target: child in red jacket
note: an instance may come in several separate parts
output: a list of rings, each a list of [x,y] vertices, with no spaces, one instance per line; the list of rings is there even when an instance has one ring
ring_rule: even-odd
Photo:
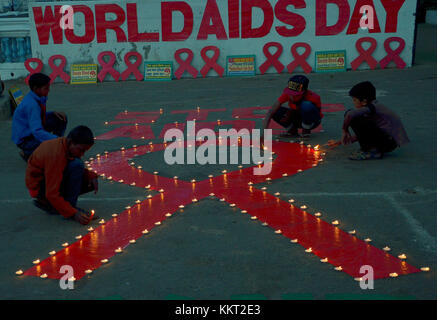
[[[310,135],[311,131],[320,125],[323,115],[321,109],[321,101],[320,96],[308,89],[309,83],[309,79],[302,75],[297,75],[289,78],[288,86],[284,89],[283,93],[274,104],[264,120],[263,127],[267,129],[271,120],[272,119],[282,126],[287,130],[286,133],[280,136],[298,136],[298,129],[302,127],[302,134],[306,137]],[[287,104],[283,106],[286,102]]]

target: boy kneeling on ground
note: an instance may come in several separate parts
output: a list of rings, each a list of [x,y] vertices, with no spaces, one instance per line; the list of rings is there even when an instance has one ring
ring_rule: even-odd
[[[341,140],[342,144],[347,145],[358,141],[362,150],[353,153],[348,157],[353,160],[381,159],[384,153],[388,153],[409,142],[409,139],[399,117],[392,111],[376,100],[376,90],[371,82],[366,81],[355,85],[348,94],[352,97],[355,108],[347,111],[344,118],[342,138]],[[354,131],[355,136],[350,136],[349,127]]]
[[[81,224],[88,224],[92,219],[98,218],[76,206],[79,195],[93,191],[98,192],[98,182],[96,174],[84,168],[84,164],[80,158],[94,145],[94,139],[92,131],[88,127],[82,126],[78,126],[71,131],[66,138],[63,137],[43,142],[33,153],[29,158],[26,173],[25,181],[30,194],[34,198],[34,204],[41,209],[53,214],[60,214],[66,218],[73,218]]]
[[[40,73],[35,73],[29,79],[29,87],[31,91],[25,96],[23,100],[14,112],[12,126],[12,140],[21,150],[20,155],[26,162],[34,150],[44,141],[55,139],[64,135],[67,124],[67,118],[64,112],[46,112],[46,104],[50,88],[50,83],[51,79],[47,75]]]
[[[304,137],[308,137],[313,129],[317,128],[320,124],[323,117],[321,109],[321,101],[320,96],[308,89],[309,83],[309,79],[302,75],[297,75],[289,78],[288,86],[284,89],[283,93],[273,105],[263,122],[264,129],[268,128],[271,118],[286,129],[286,133],[281,135],[282,137],[291,136],[298,136],[298,129],[302,127],[302,133]],[[286,103],[288,104],[285,106],[281,106]]]

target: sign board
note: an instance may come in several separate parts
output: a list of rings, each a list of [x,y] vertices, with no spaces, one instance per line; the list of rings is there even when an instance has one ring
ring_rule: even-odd
[[[335,72],[346,71],[346,53],[345,49],[340,51],[330,51],[316,52],[315,55],[315,72]]]
[[[70,78],[71,76],[70,84],[84,84],[97,83],[97,64],[72,64],[71,67]]]
[[[145,63],[144,61],[145,67],[145,73],[144,80],[147,81],[168,81],[172,80],[173,76],[173,63],[170,61],[146,61]]]
[[[256,55],[249,55],[247,56],[228,56],[226,60],[226,72],[227,76],[256,76]]]

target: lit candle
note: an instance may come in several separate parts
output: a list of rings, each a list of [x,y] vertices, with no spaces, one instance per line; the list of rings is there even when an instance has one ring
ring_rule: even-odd
[[[267,187],[262,187],[261,190],[267,190]]]
[[[134,202],[138,204],[142,202],[140,200],[136,200],[136,201]]]
[[[293,239],[289,242],[294,243],[298,243],[298,239]]]
[[[159,192],[162,193],[164,192],[164,189],[160,189]]]
[[[166,213],[165,216],[167,217],[171,217],[172,216],[171,213]]]
[[[182,209],[184,208],[184,205],[180,205],[179,208]]]
[[[253,182],[249,182],[248,185],[253,185]]]
[[[275,234],[281,234],[282,232],[280,229],[278,230],[277,231],[276,229]]]
[[[223,170],[222,173],[227,173],[227,170]]]
[[[17,275],[22,275],[24,273],[21,269],[15,272]]]
[[[91,232],[92,231],[94,230],[93,227],[89,227],[87,230]]]
[[[256,216],[252,216],[251,219],[253,220],[257,220],[257,217]]]
[[[355,281],[361,282],[362,280],[362,278],[354,278]]]
[[[297,172],[302,172],[303,170],[302,169],[298,169]]]
[[[230,207],[235,207],[235,204],[231,203],[233,204],[230,204]]]
[[[151,185],[148,185],[144,187],[147,189],[151,188]]]
[[[176,180],[178,179],[178,176],[176,176],[172,177]]]
[[[141,169],[142,169],[142,166],[139,166],[136,168]]]
[[[322,263],[327,263],[328,262],[328,258],[325,258],[320,260]]]
[[[146,229],[142,231],[143,234],[147,234],[150,232]]]
[[[428,267],[423,267],[422,266],[421,271],[427,272],[430,271],[430,268]]]
[[[215,194],[213,193],[208,194],[211,196],[215,196]]]
[[[87,274],[91,274],[93,271],[90,269],[86,269],[88,270],[85,270],[86,275]]]
[[[408,257],[404,254],[402,254],[397,257],[400,259],[405,259]]]
[[[76,278],[75,277],[70,277],[72,278],[68,278],[69,283],[70,282],[72,282],[76,281]]]
[[[117,182],[122,183],[125,181],[122,179]]]
[[[41,260],[37,259],[33,261],[33,265],[34,263],[35,265],[40,263],[40,261]]]
[[[318,145],[317,144],[314,148],[315,150],[319,150],[320,146]]]
[[[104,218],[103,220],[102,218],[99,223],[102,224],[106,223],[105,222]]]
[[[212,178],[213,178],[213,175],[210,175],[207,177]]]
[[[340,223],[338,222],[340,221],[336,220],[332,222],[333,225],[337,225]]]
[[[122,252],[122,248],[121,247],[117,247],[119,248],[115,249],[116,254],[117,253],[121,253]]]
[[[111,217],[117,217],[119,215],[115,213],[111,215],[113,216]]]
[[[391,250],[391,248],[387,246],[382,249],[387,252]]]
[[[286,173],[285,173],[281,176],[286,177],[289,175]]]
[[[300,206],[301,209],[307,209],[307,206],[305,205]]]
[[[63,247],[67,247],[69,245],[68,242],[62,244]]]
[[[311,247],[307,249],[306,248],[305,252],[310,253],[312,252],[312,248]]]
[[[50,251],[49,254],[50,255],[52,256],[56,254],[56,251]]]
[[[148,195],[147,197],[148,199],[152,198],[152,195]]]
[[[337,271],[342,271],[343,270],[341,266],[340,266],[333,268]]]
[[[239,165],[238,168],[240,168],[240,169],[244,167],[241,165]]]
[[[311,145],[309,144],[308,143],[307,148],[311,148]]]
[[[247,213],[247,210],[242,210],[241,213],[245,213],[243,214]]]
[[[156,175],[160,172],[155,171],[154,174],[155,175]]]
[[[347,232],[350,234],[356,234],[356,230],[352,230],[352,231]]]
[[[278,196],[281,194],[278,192],[277,192],[273,195]]]
[[[198,201],[195,197],[193,200],[192,198],[192,202],[194,202],[194,203]]]
[[[262,222],[262,226],[268,226],[268,223],[264,222],[263,224]]]
[[[129,185],[134,186],[137,184],[134,182]]]
[[[157,222],[155,222],[155,226],[156,224],[157,226],[162,224],[161,223],[160,221]]]
[[[125,209],[127,210],[131,209],[131,206],[126,206]],[[104,224],[104,220],[102,218],[103,222]]]
[[[315,213],[316,218],[317,217],[320,217],[322,214],[319,212]]]
[[[129,241],[131,244],[137,243],[135,242],[137,241],[133,239]]]
[[[269,181],[273,180],[269,177],[265,179],[267,180],[265,181]]]
[[[289,199],[288,202],[293,203],[296,201],[293,199]]]
[[[195,183],[196,181],[197,180],[193,179],[192,178],[191,183]]]
[[[49,276],[45,273],[41,275],[41,276],[39,277],[44,279],[48,277]]]
[[[110,123],[107,121],[105,121],[104,124],[107,125]]]
[[[220,201],[223,202],[225,201],[225,198],[221,198]]]
[[[82,238],[82,235],[77,235],[79,236],[74,237],[79,240],[80,239]]]
[[[389,276],[392,277],[398,277],[398,274],[396,273],[390,273]]]
[[[108,261],[108,259],[102,259],[101,262],[103,263],[107,263]]]

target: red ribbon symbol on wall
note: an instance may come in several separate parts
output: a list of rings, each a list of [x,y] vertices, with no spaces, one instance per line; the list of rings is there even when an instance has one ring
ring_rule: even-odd
[[[144,80],[144,75],[138,69],[142,62],[142,55],[137,52],[129,52],[124,56],[124,60],[127,67],[127,68],[121,75],[122,81],[126,81],[131,74],[133,74],[138,82]],[[134,63],[131,63],[130,59],[131,57],[135,57],[136,58]]]
[[[214,69],[220,77],[222,77],[225,69],[218,64],[217,63],[218,57],[219,59],[220,52],[219,48],[218,48],[214,46],[207,46],[201,50],[201,55],[205,63],[204,67],[202,68],[200,72],[204,78],[208,74],[209,70]],[[213,57],[211,58],[208,57],[207,54],[208,51],[213,51],[214,53]]]
[[[185,71],[189,73],[194,77],[192,78],[197,78],[198,73],[199,73],[197,69],[196,69],[191,65],[192,59],[193,61],[194,56],[193,52],[189,49],[187,48],[183,48],[176,51],[174,56],[179,65],[179,67],[174,73],[177,79],[180,79]],[[188,55],[186,60],[184,60],[180,57],[182,53],[186,53]]]
[[[375,51],[377,46],[377,42],[374,38],[368,37],[363,37],[356,42],[356,48],[359,53],[359,55],[355,60],[351,62],[351,66],[353,70],[356,70],[362,63],[367,62],[371,69],[375,69],[378,64],[378,62],[372,55],[374,51]],[[363,48],[363,43],[366,42],[370,43],[370,47],[367,50]]]
[[[29,269],[23,274],[34,276],[46,274],[48,278],[60,278],[59,268],[63,265],[72,265],[76,279],[81,279],[87,273],[96,269],[120,251],[179,211],[196,201],[212,196],[220,199],[244,214],[248,214],[253,220],[264,223],[274,230],[276,234],[284,236],[301,245],[308,251],[354,277],[361,277],[360,268],[364,265],[373,265],[375,279],[389,277],[390,273],[402,275],[421,271],[420,270],[323,220],[269,193],[254,186],[256,184],[289,176],[316,166],[321,158],[316,150],[295,143],[273,142],[272,148],[278,157],[273,161],[271,173],[267,176],[253,174],[253,167],[238,170],[197,182],[190,182],[161,176],[146,172],[129,164],[132,158],[153,152],[165,150],[166,144],[146,145],[110,153],[96,159],[89,164],[98,173],[127,185],[159,191],[157,195],[137,203],[67,247]],[[181,142],[181,147],[186,147],[186,143]]]
[[[295,60],[287,66],[289,73],[291,73],[299,66],[301,66],[305,73],[311,73],[312,69],[312,68],[308,63],[307,61],[306,61],[311,53],[311,47],[310,45],[306,43],[301,42],[299,43],[295,43],[291,48],[291,52]],[[306,50],[305,51],[302,55],[298,53],[297,48],[302,47]]]
[[[25,80],[26,84],[28,84],[30,76],[36,73],[40,73],[42,70],[44,65],[42,61],[40,59],[36,58],[29,58],[24,62],[25,68],[29,71],[29,75],[27,76]],[[32,63],[36,63],[37,64],[35,68],[32,68],[30,64]]]
[[[65,83],[69,83],[70,79],[70,77],[65,71],[64,73],[64,68],[67,62],[65,57],[62,55],[54,55],[49,58],[48,63],[52,70],[52,72],[50,75],[51,80],[50,84],[54,82],[58,76],[61,77],[64,82]],[[60,64],[58,65],[55,64],[55,60],[61,60]]]
[[[266,71],[272,66],[276,69],[277,73],[282,73],[285,67],[282,63],[278,60],[282,53],[283,52],[283,48],[281,44],[277,42],[268,42],[263,48],[264,55],[265,55],[267,59],[259,68],[261,74],[265,74]],[[276,48],[276,52],[272,55],[269,50],[272,46]]]
[[[380,61],[380,65],[382,69],[385,69],[390,62],[393,61],[395,62],[398,68],[402,69],[406,67],[406,64],[404,60],[399,56],[405,48],[405,40],[399,37],[392,37],[388,39],[384,42],[384,46],[387,53],[387,56]],[[389,46],[393,42],[397,42],[399,45],[396,50],[391,50],[393,49]]]
[[[102,83],[108,73],[113,77],[115,81],[118,81],[120,77],[120,73],[113,68],[114,65],[116,61],[116,58],[114,53],[110,51],[103,51],[105,52],[101,52],[98,56],[98,61],[102,68],[98,75],[98,78]],[[109,56],[109,61],[105,62],[103,58],[105,56]]]

